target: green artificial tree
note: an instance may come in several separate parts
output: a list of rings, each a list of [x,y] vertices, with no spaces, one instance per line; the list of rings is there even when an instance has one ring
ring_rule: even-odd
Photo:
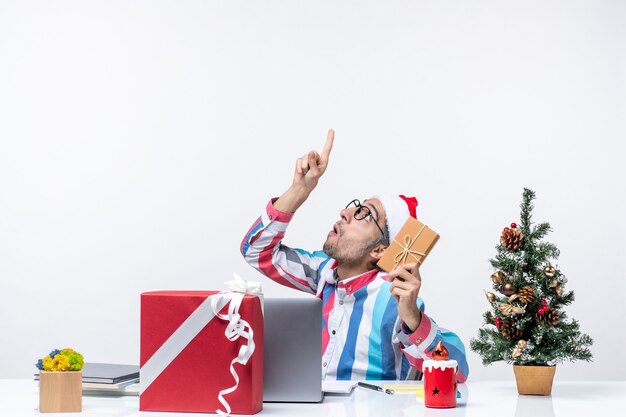
[[[471,339],[470,348],[481,356],[484,366],[501,360],[518,365],[542,366],[553,365],[567,360],[571,361],[580,360],[591,361],[592,357],[589,347],[593,342],[589,336],[581,332],[577,320],[569,320],[563,308],[574,301],[574,292],[564,290],[567,280],[564,274],[551,265],[558,258],[559,250],[555,245],[542,240],[552,228],[548,223],[532,224],[534,191],[524,188],[520,224],[513,223],[503,230],[495,257],[490,262],[495,271],[491,277],[494,292],[485,291],[491,309],[484,314],[484,324],[479,330],[479,337]]]

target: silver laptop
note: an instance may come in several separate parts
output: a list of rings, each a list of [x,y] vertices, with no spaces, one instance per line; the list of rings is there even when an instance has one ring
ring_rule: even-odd
[[[323,396],[321,384],[321,343],[322,303],[321,299],[315,297],[307,298],[269,298],[265,297],[264,302],[264,375],[263,402],[318,402],[322,400]]]

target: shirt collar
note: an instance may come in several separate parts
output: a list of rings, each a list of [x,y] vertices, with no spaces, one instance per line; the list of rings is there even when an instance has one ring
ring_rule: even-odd
[[[345,289],[347,295],[350,295],[369,284],[371,282],[378,276],[380,270],[373,269],[362,274],[352,277],[347,278],[339,281],[337,276],[336,267],[333,270],[333,284],[335,284],[337,288],[341,288]]]

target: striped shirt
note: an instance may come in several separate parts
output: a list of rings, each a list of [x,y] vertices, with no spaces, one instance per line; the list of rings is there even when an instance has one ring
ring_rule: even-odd
[[[390,283],[385,272],[375,269],[358,276],[338,281],[335,270],[336,262],[322,251],[310,252],[285,246],[281,242],[293,214],[280,211],[273,207],[273,200],[268,203],[265,211],[254,223],[245,236],[241,244],[241,252],[248,263],[263,274],[282,285],[312,294],[322,299],[323,304],[322,345],[322,375],[325,380],[404,380],[411,366],[421,372],[424,359],[432,359],[432,353],[438,341],[443,341],[450,354],[450,358],[458,361],[457,382],[463,382],[467,379],[468,369],[464,345],[456,334],[438,326],[434,320],[426,315],[423,301],[418,297],[417,304],[422,313],[422,319],[417,329],[412,333],[405,333],[402,321],[398,318],[396,301],[389,291]]]

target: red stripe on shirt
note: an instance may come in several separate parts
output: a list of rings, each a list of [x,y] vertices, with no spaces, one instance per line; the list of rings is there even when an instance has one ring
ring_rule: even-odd
[[[259,269],[267,276],[279,283],[294,289],[301,290],[303,289],[297,287],[291,282],[283,277],[273,263],[273,249],[282,239],[285,233],[278,233],[272,240],[259,254],[258,261]],[[310,288],[307,281],[298,278],[281,268],[281,270],[293,280],[307,288]]]
[[[333,308],[334,307],[335,291],[333,291],[332,294],[325,304],[324,303],[322,314],[323,314],[323,318],[326,324],[326,328],[322,333],[322,354],[325,352],[330,338],[329,335],[329,315]]]

